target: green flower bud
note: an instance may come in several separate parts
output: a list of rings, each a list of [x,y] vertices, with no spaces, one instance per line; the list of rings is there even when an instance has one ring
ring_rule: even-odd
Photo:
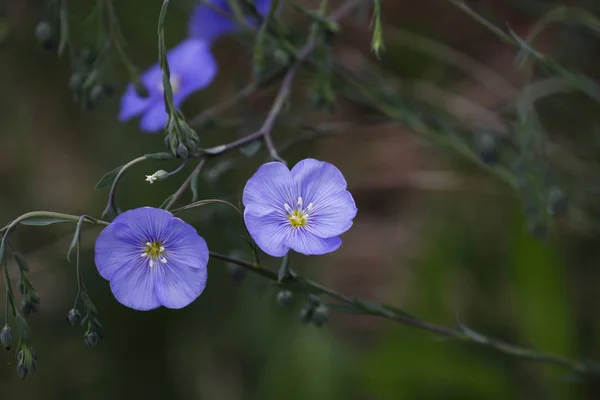
[[[151,184],[157,181],[159,182],[164,180],[168,177],[169,173],[163,170],[159,170],[154,173],[155,174],[150,175],[146,175],[146,181],[150,183]]]

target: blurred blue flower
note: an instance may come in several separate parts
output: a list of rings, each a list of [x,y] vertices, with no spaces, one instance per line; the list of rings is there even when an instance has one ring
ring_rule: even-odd
[[[110,287],[116,299],[125,306],[138,310],[150,310],[163,306],[169,308],[178,309],[186,306],[196,299],[204,290],[207,278],[208,249],[205,241],[193,227],[165,210],[148,207],[143,207],[123,212],[99,234],[95,244],[95,262],[100,275],[110,282]]]
[[[226,13],[231,14],[231,19],[221,13],[204,4],[197,5],[193,12],[188,25],[189,36],[198,39],[211,43],[220,37],[234,32],[238,30],[232,11],[227,0],[207,0],[207,2]],[[254,0],[254,4],[258,12],[261,16],[265,16],[268,12],[271,0]],[[255,23],[255,19],[249,17],[247,21],[252,24]]]
[[[206,87],[211,83],[217,72],[217,65],[207,43],[194,39],[187,39],[166,53],[170,69],[170,78],[173,94],[174,104],[178,106],[193,93]],[[162,77],[160,65],[156,64],[140,76],[141,81],[148,91],[148,97],[142,97],[138,95],[133,84],[129,84],[121,100],[121,106],[119,119],[122,123],[141,114],[140,129],[149,132],[159,132],[165,127],[167,120],[167,114],[164,103]]]
[[[346,190],[347,184],[341,172],[332,164],[312,159],[305,159],[296,164],[291,171],[282,163],[272,162],[262,165],[246,184],[243,192],[244,218],[247,229],[258,246],[267,254],[278,257],[284,256],[290,249],[306,255],[318,255],[328,253],[338,249],[342,242],[339,236],[351,227],[357,211],[352,195]]]

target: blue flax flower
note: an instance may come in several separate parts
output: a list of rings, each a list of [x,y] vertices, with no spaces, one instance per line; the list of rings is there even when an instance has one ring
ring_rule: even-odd
[[[220,37],[234,32],[239,29],[236,22],[229,4],[228,0],[208,0],[214,7],[220,9],[223,13],[218,12],[205,4],[198,4],[194,10],[188,24],[188,32],[190,37],[203,40],[211,43]],[[264,17],[268,12],[271,0],[255,0],[254,4],[259,14]],[[257,22],[252,18],[248,18],[247,23],[254,24]],[[229,18],[222,13],[230,14]]]
[[[193,93],[206,87],[212,82],[217,72],[217,65],[208,44],[202,41],[193,39],[187,39],[166,53],[170,69],[170,80],[172,88],[174,104],[178,106]],[[142,114],[140,127],[143,131],[152,132],[158,132],[164,128],[167,121],[163,93],[162,74],[159,64],[156,64],[140,76],[141,81],[148,91],[148,97],[142,97],[137,94],[133,84],[129,84],[121,100],[121,106],[119,120],[123,122]]]
[[[290,249],[306,255],[318,255],[328,253],[338,249],[342,242],[339,236],[350,228],[357,211],[352,195],[346,190],[347,184],[341,172],[332,164],[312,159],[305,159],[296,164],[291,171],[282,163],[272,162],[262,165],[246,184],[243,194],[244,218],[246,226],[251,236],[260,248],[267,254],[278,257],[284,256]]]
[[[142,207],[124,212],[115,218],[113,222],[100,233],[95,244],[95,262],[100,275],[110,282],[110,287],[116,299],[124,305],[137,310],[150,310],[162,306],[174,309],[185,307],[197,298],[204,290],[207,278],[208,249],[205,241],[193,227],[165,210],[146,207]]]

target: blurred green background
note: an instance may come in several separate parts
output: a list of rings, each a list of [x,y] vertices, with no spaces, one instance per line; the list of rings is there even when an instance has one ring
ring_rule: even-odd
[[[207,289],[197,301],[185,309],[136,312],[118,304],[93,266],[93,244],[98,228],[86,228],[84,233],[83,274],[107,334],[97,349],[85,348],[82,329],[70,327],[64,319],[76,293],[75,266],[64,259],[74,226],[20,227],[11,242],[29,258],[32,280],[43,299],[39,311],[29,318],[38,355],[38,372],[24,381],[18,379],[13,351],[0,353],[0,398],[5,399],[291,399],[600,399],[600,387],[596,382],[575,380],[563,369],[515,359],[484,348],[439,339],[429,333],[371,318],[331,313],[330,324],[322,328],[301,324],[298,317],[301,301],[286,310],[275,304],[276,291],[260,278],[248,275],[241,283],[231,279],[231,270],[225,263],[211,259]],[[417,140],[403,126],[387,125],[356,129],[315,142],[299,144],[284,154],[291,164],[306,156],[332,161],[345,173],[359,210],[353,229],[343,236],[344,244],[338,252],[322,257],[292,256],[292,266],[344,293],[395,304],[432,322],[453,326],[459,321],[487,335],[572,358],[600,359],[598,237],[557,226],[545,242],[530,236],[520,201],[511,190],[484,173]],[[3,90],[0,100],[0,219],[3,224],[30,210],[46,210],[99,216],[106,203],[107,191],[93,191],[102,174],[140,155],[162,150],[163,136],[140,133],[136,122],[118,123],[118,96],[128,79],[117,60],[109,79],[117,84],[117,95],[85,113],[74,103],[68,85],[71,70],[68,60],[42,50],[34,36],[35,25],[45,14],[40,1],[5,1],[6,18],[13,30],[0,49],[0,78]],[[395,78],[411,78],[433,83],[486,108],[500,100],[489,93],[482,95],[479,84],[406,47],[394,32],[397,27],[421,33],[469,55],[518,88],[521,79],[511,62],[515,52],[443,1],[384,2],[387,50],[379,66]],[[249,56],[235,39],[225,37],[213,46],[220,68],[216,82],[186,102],[182,110],[189,117],[229,96],[251,77]],[[143,70],[156,61],[156,30],[159,2],[133,0],[115,3],[131,58]],[[219,198],[238,203],[244,183],[266,157],[263,151],[253,158],[237,153],[228,158],[235,163],[209,163],[200,180],[200,198]],[[125,177],[117,197],[121,209],[158,204],[177,189],[192,167],[165,182],[149,185],[143,179],[158,169],[173,170],[177,163],[152,161],[135,165]],[[247,257],[239,222],[226,208],[208,206],[185,214],[214,251]],[[368,14],[358,13],[345,22],[335,58],[357,69],[376,61],[369,52]],[[524,33],[546,8],[558,1],[482,1],[478,9],[509,23],[517,32]],[[597,43],[567,25],[539,44],[550,43],[595,76],[599,73]],[[272,94],[267,89],[227,117],[245,119],[242,128],[199,131],[207,145],[219,144],[254,130],[265,116]],[[342,105],[332,117],[309,110],[307,80],[301,80],[294,92],[291,115],[314,121],[356,119],[357,109]],[[548,117],[560,109],[569,129],[576,131],[580,125],[597,123],[597,111],[572,103],[548,104]],[[174,2],[167,19],[166,35],[169,48],[185,37],[185,26],[193,1]],[[72,29],[90,33],[76,36],[79,46],[95,40],[91,24],[83,22],[93,1],[71,1],[75,21]],[[278,145],[299,132],[282,124],[273,133]],[[288,7],[283,15],[300,29],[307,23]],[[266,265],[275,269],[278,261],[262,255]],[[557,120],[557,135],[570,136]],[[304,1],[314,9],[318,1]]]

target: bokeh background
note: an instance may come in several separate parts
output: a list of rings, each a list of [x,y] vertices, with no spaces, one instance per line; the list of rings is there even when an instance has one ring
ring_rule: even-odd
[[[74,226],[20,227],[11,242],[29,258],[32,280],[43,299],[39,311],[30,317],[34,345],[39,356],[38,372],[24,381],[18,379],[13,351],[0,352],[0,399],[208,399],[213,400],[278,399],[600,399],[600,387],[596,381],[573,379],[566,370],[512,358],[478,346],[441,340],[432,334],[378,319],[331,313],[327,327],[304,326],[297,317],[302,301],[283,309],[275,303],[276,290],[256,276],[245,276],[219,260],[210,261],[208,288],[196,302],[182,310],[133,311],[118,304],[93,266],[93,245],[98,228],[84,229],[83,275],[107,333],[99,348],[89,349],[83,343],[83,329],[70,327],[64,319],[76,293],[75,266],[64,259]],[[292,146],[283,154],[291,164],[307,156],[334,162],[345,174],[360,211],[339,252],[321,257],[292,256],[292,267],[346,294],[392,303],[435,323],[453,326],[458,320],[481,332],[525,346],[574,358],[600,359],[600,280],[598,235],[557,224],[544,241],[529,234],[522,204],[512,189],[453,154],[428,145],[399,124],[353,128],[351,123],[338,134]],[[0,219],[3,224],[30,210],[46,210],[99,216],[106,204],[107,192],[93,190],[97,181],[106,172],[142,154],[162,150],[163,136],[141,133],[136,122],[118,123],[119,95],[128,79],[117,60],[108,77],[117,86],[116,94],[85,113],[73,102],[68,83],[72,70],[68,60],[42,49],[34,37],[35,24],[45,17],[42,1],[4,0],[5,21],[12,29],[0,48]],[[380,62],[370,53],[369,13],[361,10],[344,21],[334,56],[352,70],[376,67],[392,82],[409,79],[423,84],[414,93],[439,99],[439,105],[466,119],[479,117],[518,93],[527,73],[514,67],[515,51],[443,0],[424,0],[417,2],[383,0],[386,50]],[[221,39],[212,46],[221,68],[215,83],[186,102],[182,110],[189,117],[230,96],[252,77],[250,58],[237,37]],[[143,70],[156,61],[156,27],[160,1],[114,1],[131,58]],[[264,150],[250,158],[240,152],[207,166],[199,183],[200,197],[239,201],[244,183],[266,158]],[[598,144],[598,109],[577,97],[540,104],[540,114],[552,122],[553,133],[559,137]],[[598,39],[568,23],[551,29],[535,44],[595,77],[600,72]],[[507,23],[517,34],[526,34],[543,12],[558,4],[580,5],[599,16],[597,1],[488,0],[468,3],[502,26]],[[147,205],[157,206],[180,186],[190,168],[165,182],[148,186],[143,175],[178,166],[174,162],[150,161],[131,168],[117,194],[121,209]],[[208,206],[189,212],[185,217],[205,237],[212,251],[248,257],[238,220],[225,208]],[[312,110],[308,104],[310,80],[302,75],[294,89],[291,107],[273,132],[278,145],[300,132],[287,124],[288,117],[315,123],[359,121],[361,109],[341,104],[334,115]],[[225,116],[223,122],[244,120],[241,125],[198,132],[207,145],[219,144],[254,130],[265,116],[274,91],[266,88]],[[174,1],[166,21],[166,38],[170,48],[185,37],[185,25],[194,1]],[[94,25],[85,19],[93,0],[70,1],[79,44],[94,41]],[[466,56],[466,71],[483,74],[485,86],[463,69],[447,68],[453,53],[444,53],[445,45]],[[308,21],[288,6],[283,15],[295,28],[305,29]],[[443,47],[434,51],[437,57],[424,55],[418,38],[426,37]],[[262,256],[267,267],[276,268],[278,261]],[[318,1],[301,1],[314,9]]]

